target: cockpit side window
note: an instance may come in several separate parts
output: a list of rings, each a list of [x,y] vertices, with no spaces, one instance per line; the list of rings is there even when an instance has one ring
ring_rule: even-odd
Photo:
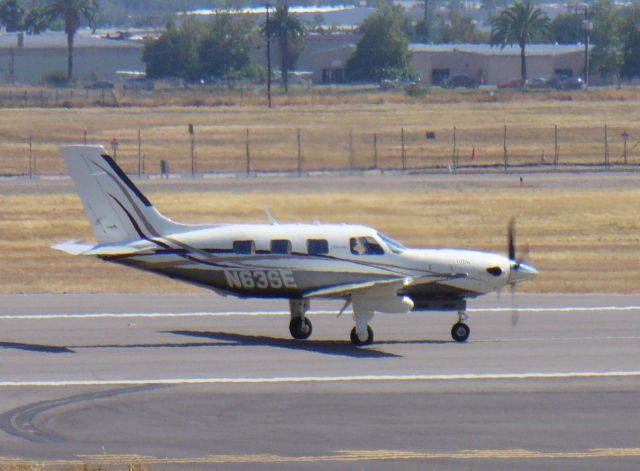
[[[377,241],[372,237],[354,237],[350,239],[350,249],[352,254],[357,255],[383,255],[384,251]]]
[[[405,246],[382,233],[378,232],[377,234],[380,239],[387,245],[392,252],[399,254],[407,250]]]

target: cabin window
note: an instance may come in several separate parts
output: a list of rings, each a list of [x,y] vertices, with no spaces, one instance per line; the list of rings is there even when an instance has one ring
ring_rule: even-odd
[[[255,254],[255,242],[251,240],[244,241],[233,241],[233,251],[235,254],[250,255]]]
[[[309,255],[323,255],[329,252],[328,248],[328,244],[327,240],[323,239],[307,239],[307,251]]]
[[[271,240],[271,253],[276,254],[291,254],[292,250],[292,246],[291,241],[287,240]]]
[[[350,239],[350,249],[352,254],[357,255],[383,255],[384,251],[377,241],[372,237],[355,237]]]

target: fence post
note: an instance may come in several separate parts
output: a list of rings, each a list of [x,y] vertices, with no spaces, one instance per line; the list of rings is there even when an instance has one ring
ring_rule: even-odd
[[[374,154],[374,164],[373,166],[376,170],[378,167],[378,158],[377,139],[377,133],[374,132],[373,138]]]
[[[456,149],[457,145],[456,126],[454,126],[453,129],[453,147],[452,160],[453,170],[455,171],[457,167]]]
[[[404,128],[401,128],[401,157],[402,173],[404,174],[406,170],[406,164],[405,143],[405,139]]]
[[[141,133],[141,129],[138,129],[138,177],[140,178],[142,174],[142,153],[141,148],[142,150]]]
[[[302,164],[303,160],[301,144],[301,135],[300,128],[298,128],[297,131],[297,147],[298,151],[297,156],[297,163],[298,177],[302,176]]]
[[[505,124],[504,129],[503,142],[504,158],[504,162],[505,172],[507,171],[508,165],[508,160],[507,139],[507,127]]]
[[[83,138],[85,146],[87,143],[87,130],[85,129],[83,133]]]
[[[608,131],[607,124],[605,124],[604,127],[604,154],[605,168],[609,168],[609,159],[608,138]]]
[[[350,172],[352,173],[354,169],[355,165],[354,151],[353,142],[353,132],[352,128],[350,128],[349,137],[349,158]]]
[[[195,175],[196,170],[195,151],[195,134],[194,127],[191,122],[188,126],[188,130],[190,137],[190,145],[191,165],[191,169],[192,179]]]
[[[32,149],[32,133],[30,129],[29,132],[29,176],[30,180],[33,176],[34,172],[34,165]]]
[[[558,133],[558,126],[556,123],[555,128],[555,138],[554,159],[554,168],[557,168],[559,160],[559,154]]]
[[[59,91],[56,87],[55,92],[55,105],[58,106],[58,97]]]
[[[246,177],[250,176],[251,168],[250,144],[250,132],[248,128],[246,130]]]

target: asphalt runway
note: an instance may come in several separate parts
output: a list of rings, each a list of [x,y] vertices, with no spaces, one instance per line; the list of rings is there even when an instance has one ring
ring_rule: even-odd
[[[451,341],[449,331],[457,316],[446,313],[412,313],[406,316],[377,315],[372,324],[377,341],[368,348],[354,348],[347,338],[353,322],[348,313],[336,320],[339,303],[319,302],[312,303],[313,336],[305,342],[289,339],[287,302],[244,300],[206,295],[12,295],[0,296],[0,465],[44,461],[57,465],[83,463],[113,466],[141,463],[162,468],[233,469],[424,469],[428,470],[597,469],[640,470],[640,296],[521,295],[517,298],[519,310],[515,327],[509,296],[482,298],[470,304],[471,338],[465,345]]]

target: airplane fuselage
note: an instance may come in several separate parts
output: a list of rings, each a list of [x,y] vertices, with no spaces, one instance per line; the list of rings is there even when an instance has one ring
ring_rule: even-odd
[[[335,286],[387,279],[433,277],[441,275],[460,275],[443,281],[406,288],[406,295],[413,299],[448,297],[452,298],[473,297],[498,289],[509,282],[510,262],[505,256],[476,251],[448,249],[408,249],[371,228],[357,225],[311,224],[235,224],[200,227],[167,236],[142,240],[131,247],[137,250],[128,255],[102,256],[105,260],[153,272],[212,289],[218,292],[242,297],[277,298],[303,297],[307,293]],[[360,240],[370,245],[358,248],[354,247]]]

